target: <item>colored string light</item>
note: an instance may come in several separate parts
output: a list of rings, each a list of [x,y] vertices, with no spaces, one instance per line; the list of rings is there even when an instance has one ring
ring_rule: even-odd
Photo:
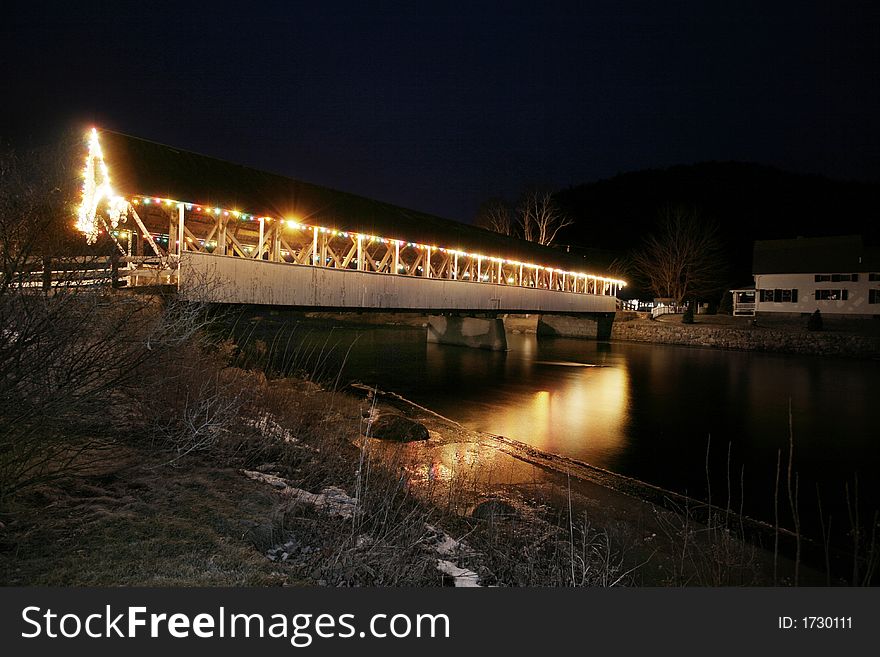
[[[266,215],[257,215],[233,209],[206,206],[187,201],[140,195],[133,195],[130,200],[114,194],[110,182],[109,173],[100,144],[97,131],[93,128],[89,137],[89,149],[84,174],[83,197],[78,214],[77,228],[84,233],[89,244],[94,243],[99,233],[98,220],[98,208],[106,200],[108,216],[112,227],[116,228],[120,220],[124,219],[130,205],[149,205],[182,207],[200,214],[231,216],[240,221],[253,222],[261,221],[268,222],[276,221],[292,229],[301,230],[316,230],[321,233],[353,239],[408,247],[428,251],[438,251],[456,256],[546,271],[557,274],[589,279],[622,287],[626,285],[626,281],[580,272],[575,272],[493,256],[373,235],[361,234],[351,231],[341,231],[323,226],[306,224],[290,219],[276,218]],[[466,270],[462,277],[471,277]]]

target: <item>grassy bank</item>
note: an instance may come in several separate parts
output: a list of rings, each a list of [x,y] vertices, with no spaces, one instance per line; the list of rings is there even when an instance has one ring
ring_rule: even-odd
[[[277,585],[482,586],[751,585],[826,583],[824,575],[753,543],[732,509],[708,509],[677,498],[647,500],[583,470],[494,436],[474,432],[398,398],[363,389],[340,389],[341,381],[322,369],[323,354],[297,355],[259,339],[227,340],[226,323],[198,308],[151,300],[127,308],[124,324],[117,321],[118,299],[108,298],[89,306],[73,305],[76,318],[91,308],[94,330],[49,351],[65,363],[83,363],[76,355],[101,344],[101,358],[95,358],[75,394],[57,382],[55,416],[48,421],[16,394],[32,394],[47,353],[24,351],[21,384],[3,391],[21,409],[14,434],[30,448],[23,455],[7,434],[4,438],[0,549],[0,583],[11,585]],[[402,443],[376,438],[373,430],[380,416],[403,417],[425,428],[429,440]],[[87,384],[106,371],[109,362],[117,376],[113,386]],[[115,364],[122,355],[139,363],[133,370]],[[323,386],[309,379],[322,376]]]
[[[549,508],[519,509],[496,500],[473,515],[465,512],[481,499],[482,484],[464,473],[420,479],[418,464],[405,459],[405,447],[392,449],[362,436],[366,412],[377,407],[373,402],[327,391],[298,380],[268,381],[254,373],[236,372],[261,388],[267,405],[242,414],[213,448],[179,458],[177,452],[121,437],[100,462],[32,488],[4,506],[0,536],[0,581],[8,585],[449,585],[457,582],[508,585],[565,585],[575,576],[580,584],[622,584],[636,581],[610,537],[601,529],[581,526],[569,532]]]
[[[4,510],[0,549],[0,581],[8,585],[448,585],[463,582],[508,586],[536,585],[741,584],[770,583],[769,555],[718,530],[714,542],[704,525],[602,486],[539,467],[502,452],[488,438],[462,434],[438,420],[432,423],[428,443],[392,444],[362,437],[366,413],[377,409],[375,401],[324,391],[306,382],[264,381],[279,414],[243,418],[238,430],[248,438],[180,459],[172,452],[121,439],[105,462],[29,491]],[[337,490],[337,506],[315,504],[315,497]]]

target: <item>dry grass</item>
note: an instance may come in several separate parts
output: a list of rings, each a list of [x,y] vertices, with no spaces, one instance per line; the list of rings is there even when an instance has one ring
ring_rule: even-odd
[[[148,586],[247,585],[267,585],[291,583],[290,579],[254,550],[251,537],[276,505],[272,494],[256,483],[242,478],[236,471],[194,458],[172,470],[162,465],[162,455],[151,457],[146,450],[120,447],[115,466],[80,475],[34,490],[3,515],[6,527],[0,535],[0,582],[6,585]]]
[[[4,528],[0,534],[0,582],[11,585],[260,585],[314,583],[338,586],[363,585],[395,586],[444,585],[450,582],[437,568],[437,525],[467,542],[446,557],[478,573],[486,585],[615,585],[633,581],[610,534],[579,520],[573,531],[565,518],[545,508],[488,521],[469,518],[414,492],[401,451],[370,452],[371,440],[359,440],[369,403],[348,395],[323,390],[309,382],[289,379],[269,381],[260,373],[229,370],[221,377],[260,392],[241,407],[242,416],[219,435],[210,451],[192,452],[179,459],[176,447],[135,437],[117,445],[113,461],[38,487],[18,498],[3,516]],[[328,486],[339,486],[357,499],[353,517],[336,517],[241,474],[242,467],[281,476],[292,487],[317,493]],[[459,501],[479,495],[477,489],[453,493]],[[477,485],[463,478],[457,485]],[[269,417],[261,426],[252,419]]]

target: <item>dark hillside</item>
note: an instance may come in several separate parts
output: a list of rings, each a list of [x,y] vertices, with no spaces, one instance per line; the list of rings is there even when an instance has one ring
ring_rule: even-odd
[[[835,180],[815,175],[796,174],[757,164],[732,162],[708,162],[699,164],[619,174],[615,177],[562,190],[556,196],[561,206],[576,220],[559,241],[586,247],[624,251],[639,244],[642,235],[653,227],[660,207],[681,204],[697,207],[702,216],[718,221],[729,258],[730,284],[751,282],[752,243],[757,239],[823,236],[861,233],[869,243],[880,244],[880,227],[877,220],[880,201],[880,183]]]

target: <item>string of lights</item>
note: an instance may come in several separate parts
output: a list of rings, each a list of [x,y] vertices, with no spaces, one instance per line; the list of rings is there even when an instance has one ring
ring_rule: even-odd
[[[244,222],[277,222],[293,230],[308,231],[375,243],[390,244],[433,252],[445,253],[456,256],[510,265],[599,281],[623,287],[627,284],[623,280],[581,272],[575,272],[548,266],[490,255],[469,252],[462,250],[387,237],[361,233],[301,222],[295,219],[252,213],[182,200],[142,195],[133,195],[128,198],[114,194],[97,131],[94,127],[89,134],[89,149],[84,174],[83,196],[78,215],[77,229],[84,233],[89,244],[94,243],[101,231],[98,222],[98,214],[101,203],[107,201],[107,214],[112,228],[116,228],[120,220],[124,221],[130,209],[140,206],[158,206],[170,209],[175,208],[206,217],[227,217]]]
[[[255,222],[262,220],[268,223],[277,222],[292,229],[305,231],[317,229],[319,233],[357,240],[359,238],[368,242],[388,244],[396,244],[413,248],[438,252],[511,265],[580,277],[584,277],[618,285],[622,287],[626,285],[625,281],[618,279],[580,272],[574,272],[562,269],[526,262],[450,248],[368,234],[305,223],[292,219],[250,213],[174,199],[138,195],[131,197],[130,202],[133,206],[150,205],[177,208],[182,206],[185,210],[206,216],[231,217],[240,221]]]
[[[83,177],[82,201],[79,209],[76,228],[85,234],[87,244],[94,244],[100,232],[98,212],[102,201],[107,201],[107,217],[111,227],[115,229],[120,221],[124,221],[128,213],[129,203],[124,198],[113,193],[108,167],[105,162],[97,131],[94,127],[89,134],[89,147]]]

